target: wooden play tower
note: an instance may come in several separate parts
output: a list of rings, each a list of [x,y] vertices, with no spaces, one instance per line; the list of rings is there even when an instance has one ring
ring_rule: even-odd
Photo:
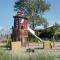
[[[27,27],[28,21],[26,20],[28,20],[24,15],[23,11],[18,11],[16,15],[14,17],[14,26],[12,28],[12,41],[15,42],[19,41],[20,42],[22,47],[25,46],[26,46],[27,42],[28,34]]]

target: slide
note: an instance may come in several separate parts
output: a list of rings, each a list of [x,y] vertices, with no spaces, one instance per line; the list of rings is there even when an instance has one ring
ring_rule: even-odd
[[[33,35],[41,42],[44,41],[42,39],[38,37],[32,29],[28,26],[27,28],[29,32]],[[22,19],[21,22],[22,24],[24,21],[24,19]]]
[[[43,42],[43,40],[37,36],[33,30],[28,26],[28,31],[33,35],[41,42]]]

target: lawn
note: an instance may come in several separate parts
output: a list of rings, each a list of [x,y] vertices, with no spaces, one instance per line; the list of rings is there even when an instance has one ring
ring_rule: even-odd
[[[38,53],[28,53],[28,55],[20,56],[21,57],[16,56],[12,56],[11,54],[1,51],[0,52],[0,60],[55,60],[55,57],[48,54]]]

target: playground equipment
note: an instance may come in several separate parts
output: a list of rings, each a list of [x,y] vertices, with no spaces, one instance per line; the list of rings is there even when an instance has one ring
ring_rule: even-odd
[[[13,42],[12,42],[12,47],[14,47],[15,48],[16,45],[18,43],[18,47],[20,45],[20,47],[26,47],[27,44],[27,39],[28,39],[28,31],[27,30],[28,21],[27,21],[27,18],[25,16],[23,16],[24,15],[22,11],[19,11],[17,12],[16,16],[14,16],[14,27],[12,28],[12,40]],[[18,42],[20,42],[18,43]],[[19,44],[20,43],[20,44]]]
[[[12,42],[12,47],[15,48],[17,42],[18,43],[18,47],[20,42],[20,47],[25,47],[29,44],[27,43],[28,37],[28,31],[33,35],[40,41],[42,41],[39,37],[35,35],[35,33],[28,25],[28,20],[24,15],[23,11],[18,11],[16,15],[15,17],[14,15],[14,27],[12,27],[12,36],[11,34]],[[19,40],[19,44],[18,42]]]
[[[41,42],[43,42],[43,40],[38,37],[32,29],[28,26],[28,31],[33,35]]]
[[[33,30],[28,26],[28,21],[27,17],[24,16],[23,11],[18,11],[16,15],[15,17],[14,15],[14,27],[12,27],[12,36],[11,34],[12,42],[12,48],[14,49],[18,48],[25,47],[28,45],[28,40],[27,42],[28,38],[28,32],[29,32],[33,35],[41,42],[43,42],[43,46],[44,48],[47,47],[49,48],[50,47],[50,43],[49,42],[45,42],[37,36]],[[46,44],[47,44],[47,45],[46,46]]]

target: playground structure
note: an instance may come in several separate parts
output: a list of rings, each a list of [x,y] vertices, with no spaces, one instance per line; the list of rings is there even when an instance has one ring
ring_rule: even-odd
[[[42,41],[39,37],[35,35],[35,33],[28,25],[28,20],[26,16],[25,18],[23,11],[18,11],[16,15],[15,17],[14,15],[14,27],[12,27],[12,44],[13,42],[12,47],[13,47],[15,42],[15,44],[18,43],[19,45],[18,40],[20,43],[20,47],[26,47],[28,44],[28,32],[29,32],[33,35],[38,39],[41,41]]]
[[[33,30],[28,26],[28,20],[26,16],[25,18],[23,11],[18,11],[16,15],[15,17],[14,15],[14,26],[12,28],[12,37],[11,35],[12,41],[12,49],[20,48],[23,47],[27,47],[28,45],[28,32],[29,32],[37,38],[40,42],[44,42],[43,45],[44,49],[45,47],[50,48],[50,44],[51,46],[50,42],[45,42],[37,36]]]
[[[19,41],[21,43],[19,44],[22,48],[22,46],[26,47],[28,38],[28,33],[27,28],[28,22],[26,17],[24,15],[23,17],[23,12],[22,11],[18,11],[16,15],[15,17],[14,15],[14,27],[12,27],[12,41],[16,43]]]

